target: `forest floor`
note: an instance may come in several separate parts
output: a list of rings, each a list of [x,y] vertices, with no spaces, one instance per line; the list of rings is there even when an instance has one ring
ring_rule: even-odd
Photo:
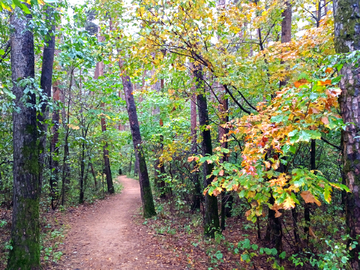
[[[141,204],[139,182],[121,175],[118,179],[123,186],[122,193],[110,196],[108,199],[100,201],[87,210],[85,214],[75,215],[69,222],[70,228],[64,241],[62,260],[52,269],[76,269],[81,270],[94,269],[99,270],[124,269],[184,269],[177,265],[177,261],[170,256],[165,261],[164,259],[169,252],[159,245],[155,236],[147,232],[142,225],[137,221]]]
[[[237,270],[254,269],[263,270],[272,269],[271,265],[273,261],[265,255],[259,255],[259,248],[267,245],[265,241],[257,239],[257,230],[255,225],[244,217],[245,208],[237,206],[233,208],[233,217],[227,219],[227,228],[213,239],[203,238],[202,211],[191,211],[186,204],[176,203],[172,200],[156,200],[157,216],[153,218],[144,220],[142,216],[139,181],[121,175],[117,180],[123,187],[121,192],[93,202],[66,208],[67,210],[43,211],[40,221],[42,231],[43,247],[41,253],[43,269],[48,270],[119,270],[135,269],[214,270]],[[6,220],[7,224],[0,228],[0,243],[4,243],[0,249],[0,269],[5,269],[7,255],[9,250],[6,243],[10,240],[11,216],[11,210],[0,209],[0,220]],[[253,257],[250,264],[246,264],[241,258],[242,254],[250,254],[250,249],[241,252],[238,248],[243,241],[248,241],[249,248],[251,243]],[[314,269],[312,268],[290,266],[289,262],[282,261],[284,269]],[[290,228],[291,218],[284,215],[284,226],[289,223],[286,227]],[[289,245],[283,246],[289,255],[293,253]],[[261,233],[264,237],[266,227],[260,226]],[[291,243],[291,234],[283,235]]]

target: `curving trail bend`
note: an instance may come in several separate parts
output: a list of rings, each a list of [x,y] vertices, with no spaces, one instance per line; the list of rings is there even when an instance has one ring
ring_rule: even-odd
[[[157,259],[168,253],[158,245],[156,240],[138,225],[134,224],[133,218],[134,214],[139,213],[141,202],[139,186],[139,182],[121,175],[118,180],[123,186],[122,193],[111,196],[108,200],[102,201],[95,207],[83,216],[70,223],[71,227],[65,239],[65,251],[62,259],[62,263],[61,267],[56,269],[70,269],[83,270],[92,269],[96,270],[135,269],[181,269],[171,264],[165,264]]]

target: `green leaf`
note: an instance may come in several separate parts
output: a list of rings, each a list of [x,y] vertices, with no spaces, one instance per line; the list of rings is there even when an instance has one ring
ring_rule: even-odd
[[[284,250],[279,256],[280,259],[285,259],[286,255],[286,253]]]
[[[280,114],[276,116],[272,116],[271,118],[271,122],[274,123],[278,123],[283,122],[284,117],[285,116]]]
[[[243,260],[247,262],[251,261],[250,260],[250,258],[249,254],[245,254],[247,253],[241,255],[242,260]]]

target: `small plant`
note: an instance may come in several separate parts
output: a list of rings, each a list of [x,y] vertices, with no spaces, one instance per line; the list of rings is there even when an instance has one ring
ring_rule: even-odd
[[[223,263],[224,261],[222,252],[219,250],[217,250],[217,251],[213,253],[214,252],[208,252],[208,255],[210,259],[210,262],[213,266],[214,264],[215,269],[217,269],[219,263]],[[210,270],[214,269],[213,267],[209,267],[208,270]]]
[[[4,220],[0,220],[0,228],[4,227],[7,223],[8,222]]]
[[[347,269],[351,269],[351,265],[347,262],[350,260],[350,255],[347,248],[345,243],[340,243],[333,240],[328,240],[328,238],[325,242],[329,249],[324,253],[320,254],[316,257],[311,257],[309,263],[310,261],[311,266],[326,270]],[[355,240],[350,247],[351,249],[355,248],[358,243]],[[346,239],[346,235],[345,237],[342,239]]]

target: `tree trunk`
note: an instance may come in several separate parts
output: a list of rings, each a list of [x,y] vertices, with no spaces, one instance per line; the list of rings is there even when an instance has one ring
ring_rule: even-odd
[[[164,177],[165,171],[164,165],[161,161],[160,158],[163,152],[164,144],[163,146],[164,137],[161,133],[160,136],[160,149],[155,151],[156,155],[157,155],[157,159],[155,162],[154,174],[155,184],[157,188],[160,193],[160,198],[164,199],[167,195],[166,193]],[[156,92],[161,92],[164,87],[164,79],[160,79],[153,84],[152,87]],[[157,104],[153,111],[153,115],[158,116],[159,126],[162,127],[163,125],[163,121],[161,118],[160,112],[160,108]],[[155,70],[154,68],[151,72],[151,76],[154,77],[155,75]],[[153,52],[152,55],[153,59],[155,59],[155,55]]]
[[[45,37],[45,44],[43,52],[42,67],[40,86],[43,91],[43,95],[41,98],[42,104],[41,108],[41,112],[38,116],[38,123],[39,129],[41,133],[41,145],[43,153],[41,155],[42,160],[39,162],[42,163],[44,158],[44,153],[46,141],[47,124],[45,122],[48,117],[48,107],[47,105],[51,97],[53,67],[55,48],[55,27],[54,8],[50,6],[46,6],[46,20],[50,22],[51,26],[48,33]]]
[[[71,93],[73,78],[74,72],[74,68],[71,68],[70,72],[70,76],[68,90],[69,95],[68,102],[67,110],[66,112],[65,105],[65,90],[62,91],[62,101],[64,105],[62,111],[62,123],[65,130],[64,148],[63,161],[62,174],[62,178],[61,205],[64,206],[65,202],[66,185],[69,184],[69,174],[70,170],[68,162],[69,152],[69,142],[70,130],[69,125],[70,115]]]
[[[129,175],[131,175],[132,163],[132,152],[130,153],[130,157],[129,170]]]
[[[220,84],[218,84],[218,87],[221,87],[223,93],[221,98],[220,111],[219,109],[221,124],[218,129],[219,138],[218,139],[220,143],[221,148],[228,148],[227,135],[229,131],[229,129],[225,127],[222,127],[221,125],[225,125],[229,120],[228,113],[228,99],[224,97],[226,92]],[[231,216],[231,204],[233,200],[232,195],[228,194],[227,192],[223,192],[221,198],[221,229],[225,231],[225,218]],[[220,161],[222,163],[227,161],[228,160],[228,156],[224,153]]]
[[[81,205],[84,201],[84,183],[85,165],[85,143],[83,142],[81,146],[81,152],[80,169],[80,187],[79,202]],[[85,137],[84,138],[85,140]]]
[[[349,234],[351,238],[355,240],[356,236],[360,235],[360,163],[360,108],[358,105],[360,102],[359,88],[360,82],[360,70],[356,65],[350,64],[344,64],[340,72],[342,76],[340,86],[342,92],[339,99],[343,121],[347,124],[346,128],[343,132],[343,167],[346,183],[352,193],[347,193],[346,206],[346,221]],[[360,18],[360,4],[359,0],[333,0],[334,9],[335,29],[335,47],[336,53],[346,53],[355,51],[360,49]],[[360,269],[360,262],[358,256],[360,249],[358,244],[357,247],[351,251],[351,262],[354,269]]]
[[[96,190],[98,189],[97,184],[96,174],[94,168],[94,167],[91,161],[91,159],[89,156],[89,167],[90,165],[92,176],[93,174],[94,182],[95,190]]]
[[[305,203],[304,209],[304,213],[305,223],[304,232],[306,235],[306,242],[308,242],[309,236],[310,220],[311,222],[310,215],[310,210],[311,204],[309,203]],[[310,157],[310,169],[312,170],[316,170],[316,142],[313,138],[311,141],[310,148],[311,146]]]
[[[196,132],[197,123],[196,102],[197,98],[196,94],[193,94],[191,98],[191,149],[191,153],[192,155],[196,155],[198,151],[197,148],[197,130]],[[192,173],[192,181],[194,185],[194,192],[192,200],[192,204],[191,209],[193,210],[200,209],[202,195],[201,192],[201,184],[199,180],[199,173],[195,171],[195,172]]]
[[[291,41],[291,35],[292,15],[292,7],[289,1],[286,1],[286,6],[282,14],[283,20],[282,19],[281,30],[281,43],[286,43]],[[280,87],[282,87],[286,85],[288,80],[289,79],[285,79],[280,81]]]
[[[69,133],[69,128],[67,128],[66,131],[64,143],[63,165],[62,172],[62,185],[61,196],[62,200],[61,201],[61,205],[64,206],[65,202],[66,185],[68,181],[68,177],[69,169],[68,165],[69,147],[68,143]]]
[[[133,95],[133,86],[129,76],[123,74],[122,78],[122,82],[124,90],[131,131],[133,141],[135,156],[138,163],[139,169],[139,179],[144,218],[148,218],[155,215],[156,215],[150,183],[144,153],[142,147],[142,142],[138,120],[135,103]]]
[[[280,218],[275,216],[275,211],[269,208],[268,219],[268,224],[265,239],[271,242],[272,246],[273,244],[279,252],[282,248],[282,229],[281,222]],[[290,2],[286,0],[286,6],[282,14],[283,20],[282,19],[281,36],[281,43],[286,43],[291,41],[291,35],[292,13],[292,8]],[[283,79],[285,80],[280,81],[280,86],[285,86],[287,83],[287,79]],[[272,195],[269,201],[270,205],[276,203]],[[294,234],[297,235],[297,230],[298,229],[294,228]],[[279,170],[283,172],[283,168],[280,167]],[[293,217],[297,217],[297,215],[293,215]]]
[[[53,128],[52,126],[52,137],[50,143],[50,159],[49,164],[51,176],[50,177],[50,182],[51,204],[52,208],[54,211],[56,207],[55,202],[58,198],[57,192],[58,194],[59,171],[59,147],[57,146],[59,138],[59,134],[60,116],[59,110],[54,110],[52,117]],[[60,90],[58,87],[57,83],[54,83],[53,90],[53,100],[56,104],[60,99]]]
[[[40,133],[40,147],[41,147],[39,159],[39,165],[42,166],[40,176],[40,185],[43,181],[42,173],[45,161],[46,151],[46,142],[47,128],[48,126],[46,122],[48,118],[48,103],[51,97],[52,80],[55,45],[55,27],[54,8],[49,5],[46,8],[46,20],[51,24],[48,32],[45,38],[45,43],[43,52],[42,67],[40,86],[43,91],[41,99],[42,103],[41,110],[37,117],[37,123]],[[54,210],[56,206],[54,204],[56,190],[55,192],[54,187],[54,179],[51,175],[50,180],[51,205]]]
[[[211,135],[210,131],[207,127],[209,124],[209,118],[208,113],[207,102],[205,94],[205,90],[203,78],[203,72],[201,67],[195,67],[194,74],[196,81],[196,87],[198,91],[197,100],[199,120],[199,123],[201,127],[202,143],[202,155],[212,155],[212,148]],[[211,196],[207,193],[205,196],[205,209],[204,232],[206,236],[214,237],[216,231],[219,231],[219,221],[218,212],[217,197]],[[211,174],[213,169],[213,164],[208,164],[206,161],[203,165],[203,177],[204,187],[210,185],[214,178],[213,176],[207,179],[207,176]]]
[[[108,144],[106,140],[105,143],[103,147],[104,170],[106,177],[107,186],[108,190],[108,193],[112,194],[114,193],[114,189],[112,177],[110,162],[109,155]],[[103,76],[104,72],[104,66],[103,62],[99,62],[96,66],[95,74],[94,79],[98,79],[99,76]],[[102,117],[101,120],[101,128],[103,133],[106,133],[106,121],[104,117]],[[103,37],[98,37],[99,41],[103,41]],[[102,107],[104,107],[104,105],[102,102]]]
[[[8,269],[40,269],[40,250],[39,227],[39,201],[41,188],[39,179],[41,166],[39,164],[39,135],[37,129],[37,119],[35,105],[36,100],[34,95],[25,90],[34,86],[30,83],[25,87],[21,87],[17,84],[22,79],[34,79],[34,48],[33,35],[29,28],[29,24],[33,17],[30,14],[26,15],[21,14],[19,8],[16,8],[11,17],[10,24],[12,28],[11,41],[11,62],[12,78],[14,85],[12,90],[15,97],[15,109],[13,112],[13,156],[14,160],[13,165],[13,213],[12,220],[11,241],[13,249],[9,252]]]

